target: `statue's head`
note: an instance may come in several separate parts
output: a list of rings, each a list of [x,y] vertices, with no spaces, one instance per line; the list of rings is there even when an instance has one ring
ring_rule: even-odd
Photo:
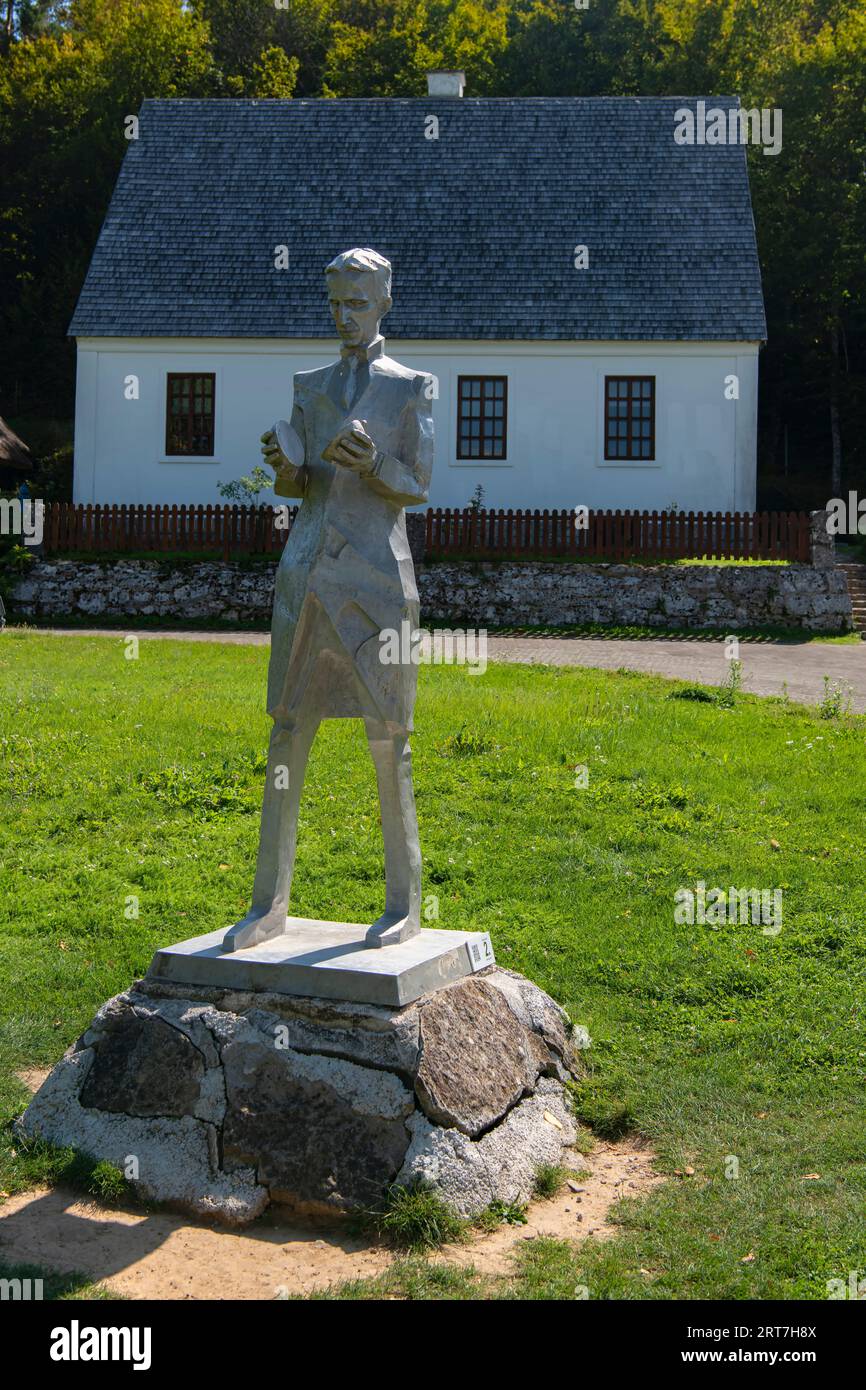
[[[391,307],[391,264],[371,248],[354,248],[337,256],[325,269],[330,308],[338,334],[345,347],[367,347],[378,334],[380,321]]]

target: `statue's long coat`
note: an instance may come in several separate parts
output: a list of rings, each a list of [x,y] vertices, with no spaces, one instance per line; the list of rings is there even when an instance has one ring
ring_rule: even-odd
[[[290,720],[311,712],[321,717],[371,717],[411,730],[418,670],[405,650],[398,664],[383,662],[380,632],[415,632],[419,617],[418,593],[406,531],[404,506],[427,501],[433,458],[433,427],[429,397],[429,380],[381,354],[369,360],[369,382],[347,411],[340,398],[346,370],[341,362],[295,376],[291,423],[303,443],[306,476],[300,508],[283,553],[276,577],[267,708],[274,719]],[[362,419],[380,454],[375,476],[366,477],[322,459],[322,452],[341,428]]]

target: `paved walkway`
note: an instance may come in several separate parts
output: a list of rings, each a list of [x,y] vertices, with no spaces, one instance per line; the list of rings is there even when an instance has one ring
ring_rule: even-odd
[[[722,641],[658,639],[633,640],[574,637],[547,637],[491,636],[488,640],[488,659],[506,662],[590,667],[613,670],[624,668],[709,685],[723,685],[729,674]],[[850,695],[852,711],[866,712],[866,643],[838,645],[818,642],[789,643],[741,641],[739,650],[745,691],[761,695],[781,695],[786,685],[789,699],[815,705],[824,695],[824,675]],[[255,632],[136,630],[91,629],[43,629],[55,635],[108,636],[119,638],[134,634],[142,639],[212,642],[245,645],[268,645],[269,633]]]
[[[728,677],[729,668],[723,641],[646,639],[642,640],[610,640],[590,638],[548,638],[492,637],[487,640],[489,658],[513,662],[544,662],[551,665],[575,665],[612,670],[625,668],[707,685],[723,685]],[[739,652],[743,675],[742,690],[759,695],[781,695],[786,685],[789,699],[814,705],[824,696],[824,675],[851,694],[851,710],[866,712],[866,644],[839,645],[813,642],[797,644],[740,641]]]

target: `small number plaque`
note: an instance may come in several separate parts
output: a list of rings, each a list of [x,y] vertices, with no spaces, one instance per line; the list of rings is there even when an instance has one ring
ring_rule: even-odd
[[[489,933],[479,935],[467,944],[473,972],[484,968],[494,963],[494,957]]]

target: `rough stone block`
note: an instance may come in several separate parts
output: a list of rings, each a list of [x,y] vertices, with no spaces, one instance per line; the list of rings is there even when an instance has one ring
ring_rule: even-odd
[[[413,1138],[397,1180],[398,1185],[423,1184],[433,1186],[450,1206],[462,1216],[473,1217],[495,1200],[510,1202],[527,1201],[532,1194],[535,1174],[540,1165],[557,1165],[562,1161],[563,1148],[575,1143],[576,1133],[569,1106],[558,1081],[540,1080],[535,1094],[521,1101],[500,1124],[474,1142],[459,1129],[439,1127],[417,1112],[409,1122]]]
[[[453,1126],[474,1138],[499,1120],[534,1083],[539,1069],[524,1026],[512,1011],[507,998],[484,979],[473,979],[438,992],[424,1004],[420,1012],[421,1059],[416,1078],[416,1090],[424,1112],[440,1125]],[[461,1038],[461,1047],[454,1047],[454,1038]]]
[[[140,1116],[180,1116],[193,1111],[198,1100],[205,1069],[204,1059],[186,1035],[157,1016],[139,1017],[132,1008],[106,1019],[93,1050],[93,1061],[81,1095],[81,1103],[86,1108],[133,1113]]]
[[[30,1104],[21,1123],[26,1133],[109,1160],[125,1171],[132,1156],[139,1167],[132,1181],[143,1196],[238,1224],[251,1220],[272,1200],[346,1209],[376,1204],[393,1182],[430,1181],[461,1213],[477,1213],[492,1200],[529,1195],[537,1164],[556,1161],[574,1136],[565,1086],[577,1047],[589,1044],[549,996],[521,976],[492,967],[399,1008],[147,979],[103,1005],[79,1043],[60,1061]]]

